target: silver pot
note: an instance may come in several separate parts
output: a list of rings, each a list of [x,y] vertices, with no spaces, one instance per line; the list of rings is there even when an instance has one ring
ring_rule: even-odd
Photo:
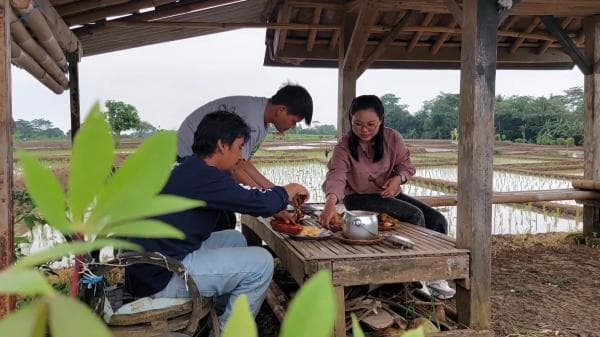
[[[378,236],[378,221],[376,213],[365,211],[346,211],[344,215],[343,230],[343,235],[349,239],[360,240],[368,240]]]

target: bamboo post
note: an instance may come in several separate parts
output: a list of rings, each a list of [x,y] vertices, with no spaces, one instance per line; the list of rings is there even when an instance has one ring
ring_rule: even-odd
[[[600,180],[600,67],[595,66],[591,74],[584,76],[584,178],[591,180]],[[600,58],[600,16],[586,17],[584,21],[585,43],[585,54],[589,60],[592,60],[592,64],[598,65]],[[600,208],[589,205],[584,205],[583,214],[583,231],[584,235],[591,236],[595,233],[600,233]]]
[[[60,94],[64,91],[63,87],[52,78],[30,55],[25,52],[13,41],[11,44],[11,57],[14,64],[22,68],[28,72],[40,81],[44,85],[55,93]]]
[[[62,49],[66,52],[74,52],[78,50],[80,46],[80,43],[76,35],[71,31],[69,27],[48,0],[36,0],[36,2],[39,6],[40,10],[44,16],[49,27]]]
[[[498,10],[496,1],[482,0],[464,0],[463,7],[459,125],[457,215],[457,248],[470,249],[470,289],[458,283],[456,300],[459,322],[475,329],[488,329],[490,325],[491,261],[491,238],[493,179],[494,115],[495,93],[495,82],[497,55],[497,32]]]
[[[69,76],[70,106],[71,134],[72,142],[76,134],[80,127],[80,104],[79,87],[78,64],[80,60],[79,53],[75,52],[67,53]]]
[[[12,196],[13,188],[13,155],[12,132],[10,57],[10,32],[9,19],[10,5],[8,0],[1,0],[0,5],[0,124],[0,270],[5,269],[12,264],[14,258],[13,247],[14,224],[13,211],[13,200]],[[14,297],[0,296],[0,319],[15,307]]]

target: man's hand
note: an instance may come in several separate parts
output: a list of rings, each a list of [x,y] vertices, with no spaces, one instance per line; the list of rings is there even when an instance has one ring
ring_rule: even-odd
[[[402,175],[398,175],[387,180],[383,186],[382,186],[384,190],[379,194],[384,198],[390,198],[394,197],[399,194],[402,190],[400,185],[404,183],[408,180]]]
[[[295,222],[291,215],[286,209],[283,210],[273,215],[273,217],[274,217],[285,222],[286,223],[293,223]]]

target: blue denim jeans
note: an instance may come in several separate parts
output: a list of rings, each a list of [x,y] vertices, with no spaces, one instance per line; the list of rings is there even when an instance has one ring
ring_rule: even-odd
[[[245,294],[248,298],[251,311],[255,317],[261,306],[273,275],[273,258],[267,250],[259,247],[247,247],[246,239],[238,230],[225,230],[215,232],[202,244],[201,248],[187,255],[182,262],[198,287],[201,295],[214,298],[217,309],[221,308],[223,312],[219,318],[222,329],[229,318],[235,300],[239,295]],[[183,279],[177,276],[173,277],[165,288],[151,297],[157,298],[183,298],[190,297]]]

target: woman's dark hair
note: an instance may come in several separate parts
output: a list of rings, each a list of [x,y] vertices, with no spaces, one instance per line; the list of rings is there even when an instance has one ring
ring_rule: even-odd
[[[192,146],[193,154],[201,158],[205,158],[210,156],[215,153],[217,146],[219,140],[230,147],[237,138],[244,138],[244,143],[250,138],[250,130],[248,126],[241,117],[234,113],[223,111],[216,111],[206,115],[199,124],[194,134],[194,141]]]
[[[373,162],[376,162],[382,159],[384,150],[384,137],[383,133],[384,127],[384,107],[382,102],[376,95],[362,95],[353,99],[349,109],[349,117],[350,123],[352,123],[352,119],[356,112],[363,110],[372,109],[378,116],[381,122],[377,133],[372,139],[374,150],[374,155]],[[349,136],[349,147],[351,155],[357,162],[359,159],[358,153],[359,147],[359,139],[358,137],[351,128]]]
[[[288,114],[299,116],[303,119],[307,125],[311,125],[313,110],[313,104],[312,97],[304,87],[297,85],[288,84],[279,89],[270,99],[270,103],[276,105],[283,105],[287,108]]]

